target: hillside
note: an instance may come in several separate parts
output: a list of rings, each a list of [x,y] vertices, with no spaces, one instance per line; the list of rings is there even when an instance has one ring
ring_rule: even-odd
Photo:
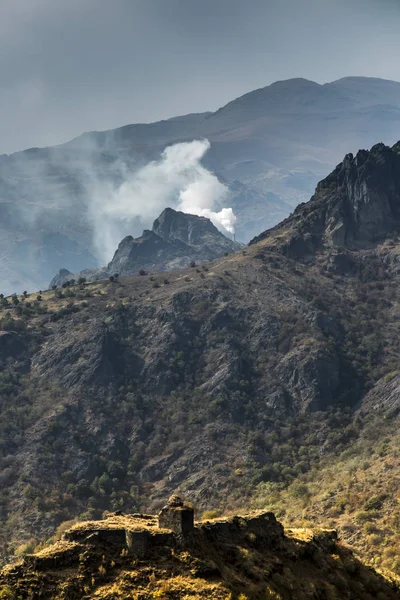
[[[280,500],[267,492],[280,492],[300,478],[301,487],[293,490],[304,501],[304,477],[317,486],[319,470],[336,463],[339,473],[347,452],[361,444],[365,453],[387,452],[387,464],[394,466],[396,449],[386,443],[398,426],[397,389],[399,357],[399,186],[400,156],[397,149],[379,145],[346,159],[318,187],[315,196],[278,227],[272,229],[242,251],[202,265],[160,275],[130,276],[88,283],[0,301],[0,403],[0,490],[1,545],[3,556],[19,555],[52,535],[57,525],[74,517],[99,519],[104,509],[133,512],[158,508],[164,497],[177,489],[189,495],[200,509],[213,508],[229,512],[253,500],[261,484],[265,504]],[[385,483],[379,484],[371,466],[369,495],[389,494],[378,502],[394,522],[400,516],[395,469],[385,468]],[[398,529],[386,522],[387,540],[395,549]],[[383,556],[380,544],[368,548],[371,560]],[[354,498],[344,505],[348,512],[362,510]],[[299,518],[295,503],[287,518]],[[326,517],[322,500],[318,523]],[[372,520],[385,516],[376,508]],[[372,535],[367,527],[362,535]]]
[[[4,568],[0,573],[0,597],[5,600],[46,598],[59,599],[127,599],[184,598],[226,600],[314,600],[324,599],[393,600],[400,597],[399,587],[396,582],[386,579],[354,558],[351,552],[337,540],[335,532],[319,530],[291,530],[285,533],[282,526],[270,512],[196,523],[181,529],[181,514],[189,515],[190,509],[172,507],[168,504],[158,518],[151,515],[108,515],[103,521],[80,523],[66,531],[61,540],[32,555],[28,555],[18,564]]]
[[[165,147],[171,144],[205,138],[210,139],[211,147],[203,163],[229,186],[229,204],[237,215],[237,240],[244,242],[285,218],[299,202],[308,200],[319,180],[334,167],[346,152],[370,146],[378,140],[391,144],[400,138],[400,84],[384,80],[354,77],[322,85],[302,79],[278,82],[234,100],[214,113],[187,115],[156,123],[129,125],[112,131],[87,133],[63,145],[45,149],[34,148],[0,158],[0,243],[2,292],[7,294],[44,288],[61,266],[74,273],[86,268],[100,268],[105,261],[96,244],[96,225],[100,214],[99,203],[113,204],[113,195],[140,167],[158,158]],[[128,235],[139,236],[144,228],[149,228],[160,209],[151,215],[145,205],[141,219],[132,218],[119,222],[119,240]],[[143,198],[132,197],[132,202],[147,204]]]

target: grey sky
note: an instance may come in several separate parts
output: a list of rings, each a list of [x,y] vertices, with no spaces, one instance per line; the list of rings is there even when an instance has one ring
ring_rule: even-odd
[[[400,0],[0,0],[0,152],[10,152],[28,147],[62,143],[84,131],[107,129],[134,122],[151,121],[191,112],[213,110],[242,94],[280,79],[304,77],[323,83],[348,75],[365,75],[400,80]]]

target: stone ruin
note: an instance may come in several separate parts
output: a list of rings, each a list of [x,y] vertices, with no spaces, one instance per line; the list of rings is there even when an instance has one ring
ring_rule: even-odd
[[[26,556],[23,563],[36,571],[63,566],[74,566],[79,560],[84,548],[92,547],[93,552],[104,552],[106,547],[109,552],[115,552],[119,554],[123,551],[136,559],[142,560],[157,556],[176,548],[193,550],[207,547],[214,544],[240,544],[250,540],[261,547],[279,545],[284,536],[284,529],[272,513],[262,513],[245,516],[194,523],[194,507],[174,494],[157,515],[110,513],[103,520],[78,523],[63,534],[60,547],[47,552]]]
[[[178,495],[173,495],[162,509],[158,516],[158,524],[160,529],[169,529],[178,535],[187,536],[194,530],[194,509],[192,505],[184,501]]]

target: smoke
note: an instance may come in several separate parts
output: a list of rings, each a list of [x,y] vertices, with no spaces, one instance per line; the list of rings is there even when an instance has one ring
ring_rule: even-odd
[[[109,182],[102,182],[90,191],[91,201],[89,209],[94,229],[94,244],[100,259],[104,262],[110,260],[118,244],[123,237],[139,227],[148,227],[164,208],[169,207],[188,213],[208,217],[222,233],[234,233],[236,218],[232,208],[222,207],[229,197],[229,189],[201,164],[201,160],[210,147],[209,141],[204,139],[185,143],[179,143],[168,147],[163,151],[159,160],[151,162],[132,173],[125,168],[121,174],[123,182],[116,186]]]

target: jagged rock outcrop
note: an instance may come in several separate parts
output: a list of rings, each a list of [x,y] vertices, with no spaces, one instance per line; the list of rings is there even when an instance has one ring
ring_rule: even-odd
[[[50,287],[56,286],[57,287],[61,286],[64,282],[70,280],[74,278],[74,274],[67,269],[63,268],[58,272],[58,274],[51,280],[50,285]]]
[[[54,285],[60,286],[64,282],[74,278],[84,277],[88,280],[101,279],[115,274],[124,275],[136,274],[140,270],[156,272],[185,268],[191,261],[200,262],[221,257],[225,254],[229,254],[240,249],[242,245],[224,236],[212,223],[208,218],[187,214],[167,207],[154,222],[152,230],[145,230],[140,238],[135,238],[128,236],[123,239],[117,249],[111,262],[103,269],[90,269],[74,275],[65,269],[61,269],[57,276],[50,282],[50,287]]]
[[[265,232],[252,240],[253,244],[274,235],[279,231],[286,231],[287,235],[277,242],[288,256],[296,258],[309,257],[322,247],[358,249],[369,248],[390,235],[399,233],[400,227],[400,161],[399,144],[390,148],[381,143],[372,147],[370,151],[360,150],[355,157],[349,153],[330,175],[318,184],[315,194],[308,203],[299,205],[292,215],[275,228]]]

